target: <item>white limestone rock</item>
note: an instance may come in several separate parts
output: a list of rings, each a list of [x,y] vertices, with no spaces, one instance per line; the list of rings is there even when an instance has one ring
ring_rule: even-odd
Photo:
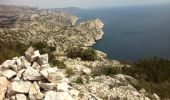
[[[39,72],[46,78],[48,78],[48,76],[50,73],[54,73],[58,71],[58,68],[56,67],[52,68],[47,68]]]
[[[16,94],[15,98],[17,98],[14,100],[27,100],[27,98],[25,94]]]
[[[39,57],[39,62],[41,65],[48,64],[48,54],[44,54]]]
[[[28,61],[29,61],[33,60],[31,58],[34,54],[34,48],[33,47],[29,47],[25,53],[25,56]]]
[[[30,68],[31,67],[31,63],[26,59],[27,58],[23,56],[21,57],[20,58],[22,63],[22,67],[26,68]]]
[[[90,75],[91,74],[91,70],[89,68],[85,67],[82,69],[82,72],[87,75]]]
[[[62,82],[62,83],[57,84],[57,91],[60,92],[68,92],[68,87],[69,87],[67,83],[66,82]]]
[[[16,93],[28,93],[31,86],[32,85],[31,82],[25,81],[27,82],[21,81],[17,82],[19,81],[15,81],[13,82],[12,82],[11,86],[8,87],[8,94],[6,95],[10,95],[8,96],[12,95]]]
[[[7,77],[9,79],[13,78],[16,74],[16,72],[11,70],[6,70],[4,71],[3,72],[3,76]]]
[[[41,94],[40,88],[36,82],[34,82],[31,86],[29,92],[29,99],[32,100],[42,100],[43,96],[44,96],[42,92]]]
[[[21,59],[20,58],[16,60],[16,63],[17,65],[19,71],[23,66]]]
[[[5,68],[12,68],[13,64],[14,66],[16,62],[14,61],[16,60],[5,60],[7,61],[3,62],[1,66]]]
[[[42,78],[42,77],[38,70],[33,69],[35,68],[29,67],[31,68],[26,69],[23,75],[23,79],[26,80],[34,81],[37,80],[41,80]]]

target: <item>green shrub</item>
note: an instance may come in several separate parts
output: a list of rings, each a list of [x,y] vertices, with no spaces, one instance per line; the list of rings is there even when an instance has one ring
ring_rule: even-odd
[[[56,50],[56,48],[51,46],[48,46],[48,44],[44,42],[36,42],[38,43],[34,43],[30,44],[36,49],[39,50],[41,54],[48,53],[48,54]]]
[[[67,56],[74,59],[75,58],[79,57],[80,58],[85,61],[93,61],[97,59],[97,55],[94,49],[88,48],[89,49],[84,49],[76,47],[72,47],[74,48],[69,48],[67,51]]]
[[[83,78],[80,76],[78,76],[75,81],[75,83],[79,84],[83,84]]]
[[[94,49],[89,48],[84,50],[81,52],[81,57],[80,57],[82,60],[93,61],[97,59],[97,55]]]
[[[74,75],[74,71],[73,68],[67,68],[66,70],[66,74],[69,76]]]
[[[122,68],[118,66],[99,66],[97,67],[93,70],[92,71],[93,75],[97,76],[102,75],[113,75],[120,74],[122,72]]]
[[[5,60],[10,59],[14,57],[23,55],[26,50],[27,50],[28,47],[29,46],[18,42],[12,42],[14,43],[10,42],[2,42],[1,40],[0,45],[0,63],[3,63]]]
[[[82,49],[77,47],[71,47],[73,48],[69,48],[67,51],[67,56],[74,59],[74,58],[81,57],[81,53]]]
[[[51,61],[53,66],[56,66],[60,69],[65,69],[66,68],[66,64],[65,66],[64,62],[57,60],[52,59],[54,60]]]

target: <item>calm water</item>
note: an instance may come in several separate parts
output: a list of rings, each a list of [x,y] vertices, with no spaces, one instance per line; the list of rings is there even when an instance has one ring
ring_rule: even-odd
[[[108,57],[112,59],[125,60],[134,60],[142,58],[152,57],[157,56],[165,58],[170,58],[170,5],[154,5],[150,6],[141,6],[125,7],[101,9],[86,10],[82,10],[74,12],[72,13],[74,14],[82,18],[81,19],[81,20],[85,20],[89,19],[100,18],[105,24],[104,31],[105,33],[102,39],[98,41],[97,42],[93,47],[94,48],[102,51],[106,53],[107,53]]]

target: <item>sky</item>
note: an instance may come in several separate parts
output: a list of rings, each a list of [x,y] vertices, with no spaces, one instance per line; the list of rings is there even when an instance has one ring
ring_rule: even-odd
[[[170,3],[170,0],[0,0],[0,4],[11,5],[24,5],[36,7],[43,8],[62,8],[71,7],[88,8],[99,8],[106,7],[123,6],[135,5],[152,4],[169,3]]]

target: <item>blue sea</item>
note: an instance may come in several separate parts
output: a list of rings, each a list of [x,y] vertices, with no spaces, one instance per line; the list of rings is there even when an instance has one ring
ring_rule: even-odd
[[[108,8],[90,9],[74,11],[72,13],[80,17],[80,21],[85,20],[99,18],[103,21],[105,25],[103,29],[105,34],[104,35],[102,39],[98,41],[97,42],[96,44],[92,46],[94,48],[104,52],[108,55],[108,58],[112,59],[121,60],[132,61],[145,58],[155,57],[160,57],[168,59],[170,58],[170,4],[165,4],[163,5],[152,5],[134,6],[118,7]]]

